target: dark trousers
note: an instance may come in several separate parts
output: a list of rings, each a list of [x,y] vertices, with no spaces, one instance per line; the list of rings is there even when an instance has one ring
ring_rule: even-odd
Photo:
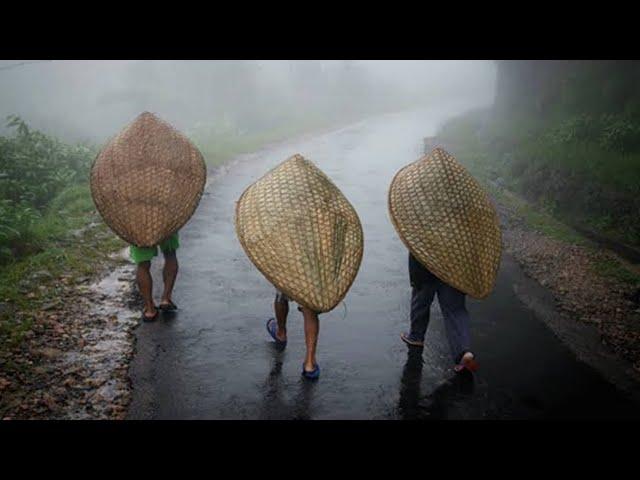
[[[409,338],[423,343],[430,319],[430,307],[437,292],[440,307],[443,315],[446,334],[454,362],[458,363],[465,352],[470,351],[469,315],[465,303],[465,294],[443,282],[429,271],[410,255],[409,264],[409,270],[412,288],[411,313],[411,328]]]

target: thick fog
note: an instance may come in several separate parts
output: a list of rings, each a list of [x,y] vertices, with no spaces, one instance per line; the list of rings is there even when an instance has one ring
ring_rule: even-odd
[[[0,62],[0,132],[5,132],[5,118],[12,114],[20,116],[31,126],[68,140],[102,142],[144,110],[153,111],[187,133],[195,128],[233,129],[235,133],[263,131],[308,116],[337,122],[369,114],[448,103],[458,110],[490,104],[494,97],[495,65],[489,61],[166,61],[61,61],[11,60]]]

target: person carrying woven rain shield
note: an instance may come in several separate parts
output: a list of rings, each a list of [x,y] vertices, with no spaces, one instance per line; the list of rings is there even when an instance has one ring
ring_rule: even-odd
[[[455,372],[476,371],[479,365],[471,348],[470,328],[471,320],[466,305],[466,294],[476,298],[483,298],[490,294],[494,286],[501,256],[501,234],[496,212],[488,197],[478,183],[451,155],[441,148],[436,148],[431,153],[401,169],[393,179],[389,192],[389,211],[393,225],[409,251],[409,275],[412,288],[409,331],[401,333],[401,339],[411,347],[423,348],[430,317],[431,304],[437,294],[445,329]]]
[[[109,141],[96,158],[91,170],[90,182],[92,195],[96,207],[109,227],[130,245],[129,251],[131,258],[137,265],[137,282],[144,302],[142,321],[153,321],[158,317],[159,311],[175,311],[177,307],[171,298],[178,271],[177,251],[180,245],[178,231],[191,217],[198,205],[206,183],[206,166],[202,155],[188,139],[170,125],[149,112],[144,112],[117,135]],[[153,284],[150,268],[152,259],[158,255],[158,249],[163,252],[164,260],[163,276],[164,286],[158,309],[153,298]]]
[[[296,301],[303,315],[306,349],[301,375],[313,381],[319,377],[320,368],[316,358],[316,350],[319,333],[319,314],[332,310],[346,295],[359,269],[363,250],[362,226],[355,210],[336,186],[318,167],[300,155],[294,155],[273,169],[246,189],[237,203],[235,222],[238,239],[250,260],[276,288],[274,307],[275,315],[266,322],[267,331],[280,350],[287,346],[287,319],[290,301]]]

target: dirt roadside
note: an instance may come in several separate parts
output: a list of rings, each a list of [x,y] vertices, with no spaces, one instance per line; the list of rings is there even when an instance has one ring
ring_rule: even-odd
[[[30,329],[16,348],[3,352],[2,364],[12,366],[0,372],[0,413],[4,419],[116,419],[124,417],[129,399],[128,365],[134,349],[132,332],[138,322],[137,313],[132,308],[137,301],[133,288],[133,267],[126,259],[126,251],[112,255],[96,275],[96,279],[64,277],[53,280],[59,283],[59,301],[46,305],[35,315]]]

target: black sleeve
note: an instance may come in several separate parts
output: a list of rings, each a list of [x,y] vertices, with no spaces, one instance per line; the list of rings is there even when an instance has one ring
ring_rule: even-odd
[[[430,279],[431,275],[429,271],[409,252],[409,272],[410,282],[412,286],[419,286],[425,283]]]
[[[426,279],[426,273],[425,269],[419,261],[409,252],[409,281],[411,282],[411,286],[418,287],[424,283]]]

